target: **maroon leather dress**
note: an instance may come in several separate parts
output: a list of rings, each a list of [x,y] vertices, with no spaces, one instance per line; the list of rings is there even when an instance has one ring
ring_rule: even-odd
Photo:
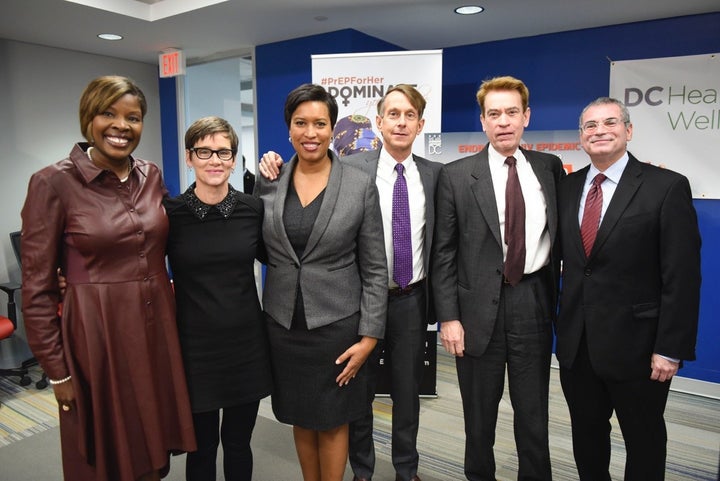
[[[156,165],[134,158],[129,178],[122,183],[114,173],[97,168],[86,155],[87,144],[76,144],[69,157],[32,175],[22,215],[23,312],[28,340],[35,356],[51,380],[71,376],[76,395],[76,404],[70,412],[59,411],[65,480],[131,481],[168,465],[168,453],[195,450],[193,427],[177,331],[173,294],[166,270],[165,255],[168,221],[161,203],[166,191]],[[61,266],[68,282],[61,318],[57,316],[58,302],[56,266]]]

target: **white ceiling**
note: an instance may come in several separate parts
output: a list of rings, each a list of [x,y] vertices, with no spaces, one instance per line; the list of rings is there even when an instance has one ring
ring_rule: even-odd
[[[0,38],[69,49],[149,63],[157,63],[159,52],[167,48],[183,48],[189,62],[247,52],[254,46],[300,37],[351,28],[410,50],[434,49],[616,24],[720,11],[719,0],[475,0],[303,0],[228,0],[184,13],[174,14],[184,8],[214,2],[207,0],[8,0],[2,0],[0,7]],[[464,17],[453,13],[453,8],[469,3],[482,5],[486,10],[482,14]],[[124,40],[112,42],[97,39],[98,33],[116,33],[124,36]],[[149,18],[171,15],[153,22],[116,12],[139,12],[138,17]],[[73,2],[103,4],[109,11]],[[623,39],[607,39],[615,43]]]

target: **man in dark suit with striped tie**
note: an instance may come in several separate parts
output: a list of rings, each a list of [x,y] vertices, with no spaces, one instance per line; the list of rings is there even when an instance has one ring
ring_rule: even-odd
[[[610,441],[610,418],[615,411],[627,449],[624,481],[659,481],[664,479],[667,435],[663,416],[671,380],[685,360],[694,360],[699,308],[700,274],[700,235],[688,180],[680,174],[638,161],[627,149],[633,130],[628,110],[620,101],[605,97],[589,103],[580,116],[580,141],[591,160],[590,165],[570,175],[561,183],[558,198],[563,264],[563,276],[559,316],[556,326],[558,358],[562,385],[571,416],[574,454],[581,481],[609,481]]]

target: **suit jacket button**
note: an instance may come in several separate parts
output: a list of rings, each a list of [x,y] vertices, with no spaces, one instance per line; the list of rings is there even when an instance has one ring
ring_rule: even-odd
[[[493,305],[497,305],[499,303],[498,299],[492,299],[492,303]]]
[[[584,272],[584,275],[587,277],[591,276],[592,272],[592,269],[590,268],[586,268]]]

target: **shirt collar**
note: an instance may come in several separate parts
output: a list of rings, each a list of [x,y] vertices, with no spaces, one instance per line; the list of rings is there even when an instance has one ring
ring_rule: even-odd
[[[615,162],[602,173],[610,180],[617,185],[629,160],[629,156],[627,150],[622,157]],[[586,179],[586,183],[591,183],[597,174],[601,173],[595,166],[595,165],[591,163]]]
[[[488,144],[488,158],[491,165],[501,166],[505,163],[505,159],[508,157],[501,154],[491,145],[493,144]],[[516,161],[519,163],[526,161],[521,149],[517,148],[511,156],[515,157]]]
[[[73,162],[87,184],[92,182],[103,174],[110,171],[97,167],[89,157],[87,152],[90,147],[90,144],[86,142],[78,142],[73,148],[70,154],[69,159]],[[131,168],[128,174],[129,177],[135,169],[136,165],[135,159],[129,155]]]
[[[381,170],[391,173],[395,169],[397,162],[386,150],[383,146],[380,151],[378,162]],[[411,170],[415,168],[412,152],[407,158],[403,159],[403,165],[407,171],[409,169]]]
[[[226,220],[232,213],[239,199],[239,192],[229,185],[228,193],[222,201],[214,205],[210,205],[203,202],[197,197],[194,191],[196,185],[194,182],[181,196],[190,210],[199,220],[203,220],[212,208],[217,209]]]

